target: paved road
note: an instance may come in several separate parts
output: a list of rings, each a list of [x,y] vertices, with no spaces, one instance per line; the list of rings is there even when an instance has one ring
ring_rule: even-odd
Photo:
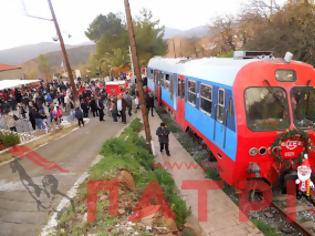
[[[120,123],[113,123],[109,117],[104,123],[92,118],[85,128],[81,128],[58,140],[52,142],[36,150],[41,155],[49,160],[57,163],[71,172],[63,173],[56,171],[48,171],[43,168],[36,165],[27,159],[20,160],[12,165],[5,165],[0,167],[0,236],[20,236],[18,235],[29,236],[38,235],[42,227],[47,223],[51,209],[57,206],[61,199],[61,195],[70,189],[81,174],[86,171],[99,152],[102,144],[105,140],[117,134],[124,126]],[[45,192],[42,182],[44,176],[51,174],[59,181],[58,190],[61,194],[47,187],[48,192]],[[52,195],[57,197],[52,200]]]

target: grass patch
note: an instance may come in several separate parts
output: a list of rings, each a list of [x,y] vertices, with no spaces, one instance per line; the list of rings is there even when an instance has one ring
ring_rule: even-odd
[[[166,199],[176,216],[176,223],[179,228],[182,227],[186,219],[191,213],[186,204],[180,197],[174,181],[169,173],[164,170],[159,169],[153,170],[154,157],[151,153],[144,139],[138,135],[142,128],[142,125],[139,119],[135,119],[122,133],[119,137],[108,139],[102,146],[100,154],[105,157],[89,170],[89,176],[86,182],[79,187],[79,192],[75,200],[76,209],[73,212],[70,207],[60,216],[57,230],[57,234],[67,233],[73,235],[77,235],[77,229],[80,225],[85,229],[81,233],[95,233],[98,235],[121,235],[121,233],[115,225],[128,220],[127,216],[131,214],[134,208],[142,196],[142,193],[151,180],[155,180],[159,183]],[[115,177],[120,170],[126,170],[132,174],[136,187],[136,191],[124,191],[121,189],[119,195],[119,208],[124,205],[124,214],[114,217],[108,216],[108,209],[109,205],[107,192],[101,193],[99,197],[104,200],[97,202],[97,220],[92,224],[82,223],[83,216],[86,212],[86,200],[87,194],[86,183],[90,180],[110,180]],[[146,232],[137,228],[138,235],[146,235]]]
[[[251,221],[255,224],[258,229],[266,236],[281,236],[284,235],[280,233],[275,229],[271,227],[271,226],[260,220],[256,219],[252,219]]]
[[[1,145],[5,148],[7,148],[15,145],[20,143],[20,139],[18,135],[14,134],[6,133],[0,133],[0,145]]]

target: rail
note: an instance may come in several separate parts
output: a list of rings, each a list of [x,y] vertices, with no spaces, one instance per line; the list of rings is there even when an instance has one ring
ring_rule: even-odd
[[[297,215],[300,212],[308,211],[312,211],[314,215],[315,213],[315,207],[311,208],[305,203],[299,202],[301,203],[297,206],[292,208],[288,207],[284,207],[287,197],[287,195],[282,195],[275,197],[274,200],[271,205],[282,215],[288,219],[292,225],[306,236],[315,236],[315,232],[313,229],[314,225],[314,221],[311,220],[307,221],[300,221],[297,216],[292,219],[293,218],[288,218],[288,213],[293,213]]]

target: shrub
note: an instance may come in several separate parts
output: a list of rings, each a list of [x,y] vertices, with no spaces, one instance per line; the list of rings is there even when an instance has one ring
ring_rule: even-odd
[[[8,134],[0,133],[0,142],[3,146],[7,148],[8,147],[10,147],[16,145],[20,143],[20,139],[18,135],[14,134]]]
[[[101,154],[103,154],[105,156],[108,154],[124,154],[128,152],[128,148],[126,144],[122,138],[111,138],[104,143],[102,147]]]
[[[127,129],[127,130],[130,129],[135,132],[137,133],[141,131],[142,127],[142,124],[139,118],[136,118],[130,125]]]
[[[119,138],[113,138],[106,141],[102,147],[101,153],[105,157],[90,170],[90,179],[102,179],[105,177],[110,175],[120,169],[126,169],[132,173],[137,187],[140,189],[144,189],[151,180],[157,180],[163,191],[165,198],[169,203],[171,208],[176,215],[176,223],[178,227],[182,227],[187,217],[191,213],[186,204],[180,197],[175,183],[171,175],[166,171],[162,169],[157,169],[153,171],[152,168],[154,160],[154,157],[151,153],[143,137],[139,136],[138,134],[142,127],[139,119],[135,119],[124,131]]]

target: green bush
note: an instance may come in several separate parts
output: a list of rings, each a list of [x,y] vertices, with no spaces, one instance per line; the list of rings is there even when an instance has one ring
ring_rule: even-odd
[[[127,130],[130,129],[135,132],[138,133],[140,132],[142,128],[142,124],[139,118],[136,118],[129,126],[127,129]]]
[[[3,146],[7,148],[8,147],[10,147],[16,145],[20,143],[20,139],[18,135],[14,134],[8,134],[0,133],[0,142]]]
[[[126,144],[122,138],[112,138],[105,142],[102,147],[101,154],[103,154],[105,156],[108,154],[124,154],[128,152],[128,146],[130,145],[126,145]]]
[[[143,137],[138,134],[142,127],[139,119],[135,119],[124,131],[119,138],[113,138],[106,141],[102,147],[101,154],[106,158],[104,158],[90,170],[90,179],[102,179],[108,175],[120,169],[126,169],[132,173],[137,187],[139,189],[144,189],[151,180],[157,180],[163,190],[165,198],[169,203],[171,208],[176,215],[176,222],[179,227],[182,227],[187,217],[191,213],[186,204],[178,194],[176,185],[171,175],[166,171],[162,169],[157,169],[153,171],[152,168],[154,160],[154,157],[151,153]]]

